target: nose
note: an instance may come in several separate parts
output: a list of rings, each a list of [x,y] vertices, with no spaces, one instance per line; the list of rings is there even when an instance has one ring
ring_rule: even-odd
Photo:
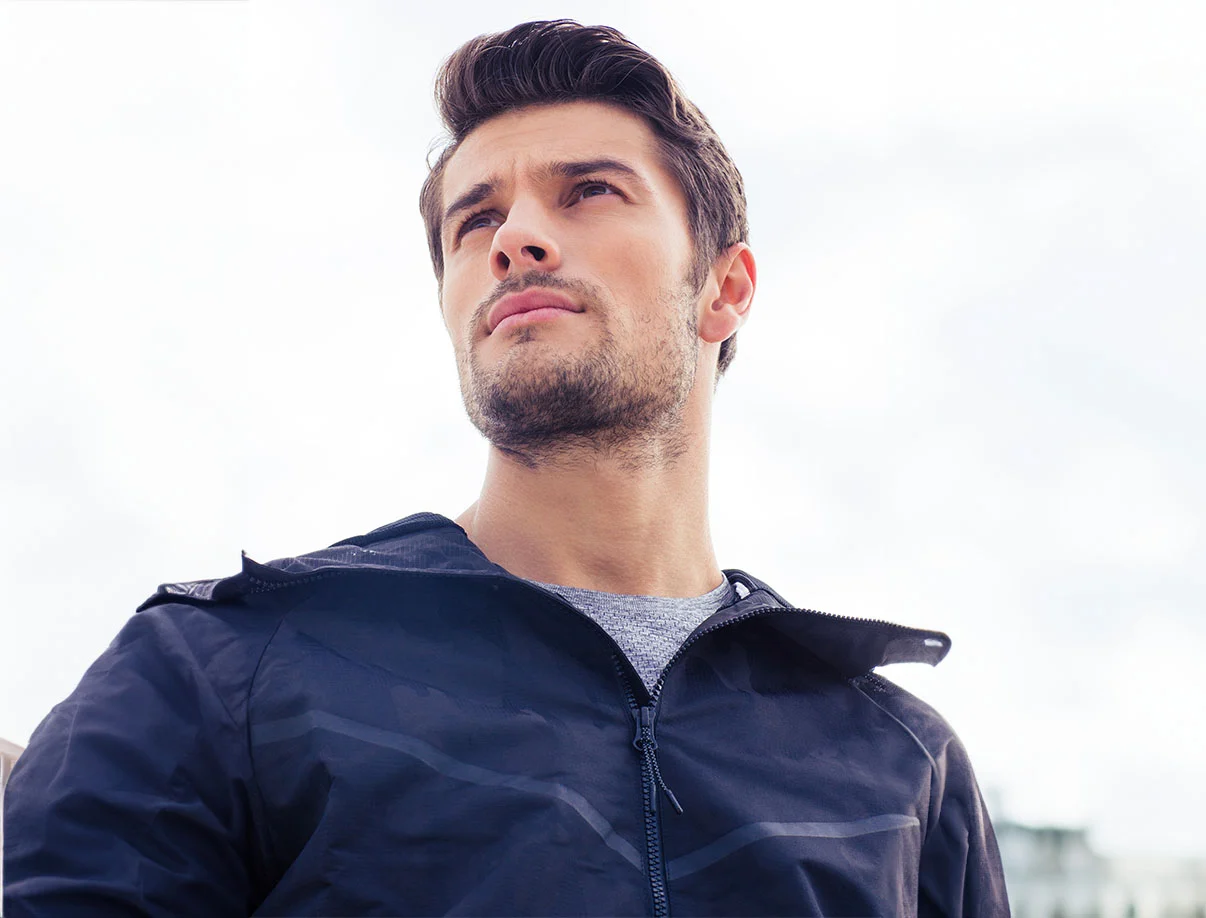
[[[548,226],[547,216],[535,205],[524,207],[517,202],[511,208],[504,223],[495,230],[490,255],[491,270],[498,280],[504,280],[511,273],[521,274],[533,269],[552,273],[560,268],[561,254],[558,246]]]

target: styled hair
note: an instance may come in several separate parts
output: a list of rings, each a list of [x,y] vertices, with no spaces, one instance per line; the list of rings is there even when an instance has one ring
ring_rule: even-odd
[[[420,209],[425,225],[435,275],[442,295],[444,268],[442,244],[442,181],[447,164],[467,135],[492,117],[523,107],[586,100],[612,103],[645,118],[656,136],[662,165],[676,178],[686,198],[693,258],[689,279],[693,290],[700,290],[715,259],[736,242],[748,242],[747,207],[742,177],[708,120],[681,91],[673,76],[661,63],[610,26],[583,26],[570,19],[523,23],[501,33],[483,35],[466,42],[445,61],[435,77],[436,106],[450,138],[430,170],[420,193]],[[723,374],[736,353],[736,334],[721,343],[717,376]]]

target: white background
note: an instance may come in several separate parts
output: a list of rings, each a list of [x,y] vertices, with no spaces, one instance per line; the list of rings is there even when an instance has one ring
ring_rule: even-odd
[[[565,17],[615,26],[666,63],[717,128],[746,178],[760,287],[716,407],[712,522],[721,566],[745,567],[803,607],[943,629],[954,650],[939,667],[901,666],[885,672],[938,707],[965,740],[996,815],[1045,824],[1087,825],[1103,853],[1206,854],[1206,718],[1202,713],[1204,502],[1206,68],[1200,62],[1204,7],[1194,3],[872,4],[515,2],[8,0],[0,5],[0,610],[0,735],[21,744],[158,583],[234,573],[241,548],[259,560],[304,552],[424,509],[455,516],[477,496],[486,448],[464,417],[416,203],[428,149],[441,136],[430,88],[436,67],[463,40],[529,19]]]

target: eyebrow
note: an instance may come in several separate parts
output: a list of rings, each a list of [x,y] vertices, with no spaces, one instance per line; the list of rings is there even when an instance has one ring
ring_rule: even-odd
[[[547,181],[556,178],[574,178],[594,173],[608,172],[625,176],[644,193],[651,194],[651,188],[635,168],[622,161],[610,157],[580,161],[552,161],[543,166],[537,171],[538,180]],[[443,218],[443,226],[447,226],[452,217],[462,211],[472,208],[497,191],[502,181],[496,176],[474,185],[451,203],[445,211]]]

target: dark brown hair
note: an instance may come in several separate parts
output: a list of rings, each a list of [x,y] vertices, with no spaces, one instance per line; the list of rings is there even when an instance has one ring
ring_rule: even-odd
[[[504,32],[480,36],[465,43],[441,66],[435,81],[436,107],[451,138],[430,170],[420,193],[420,210],[425,224],[433,266],[442,293],[444,262],[441,240],[442,180],[447,163],[463,141],[475,128],[494,116],[526,106],[585,100],[611,102],[645,118],[657,138],[663,166],[676,178],[686,198],[694,259],[689,280],[694,290],[700,289],[714,260],[736,242],[748,242],[747,208],[742,177],[707,119],[681,91],[670,72],[660,62],[611,27],[583,26],[572,20],[526,22]],[[723,374],[736,353],[736,334],[721,343],[717,375]]]

